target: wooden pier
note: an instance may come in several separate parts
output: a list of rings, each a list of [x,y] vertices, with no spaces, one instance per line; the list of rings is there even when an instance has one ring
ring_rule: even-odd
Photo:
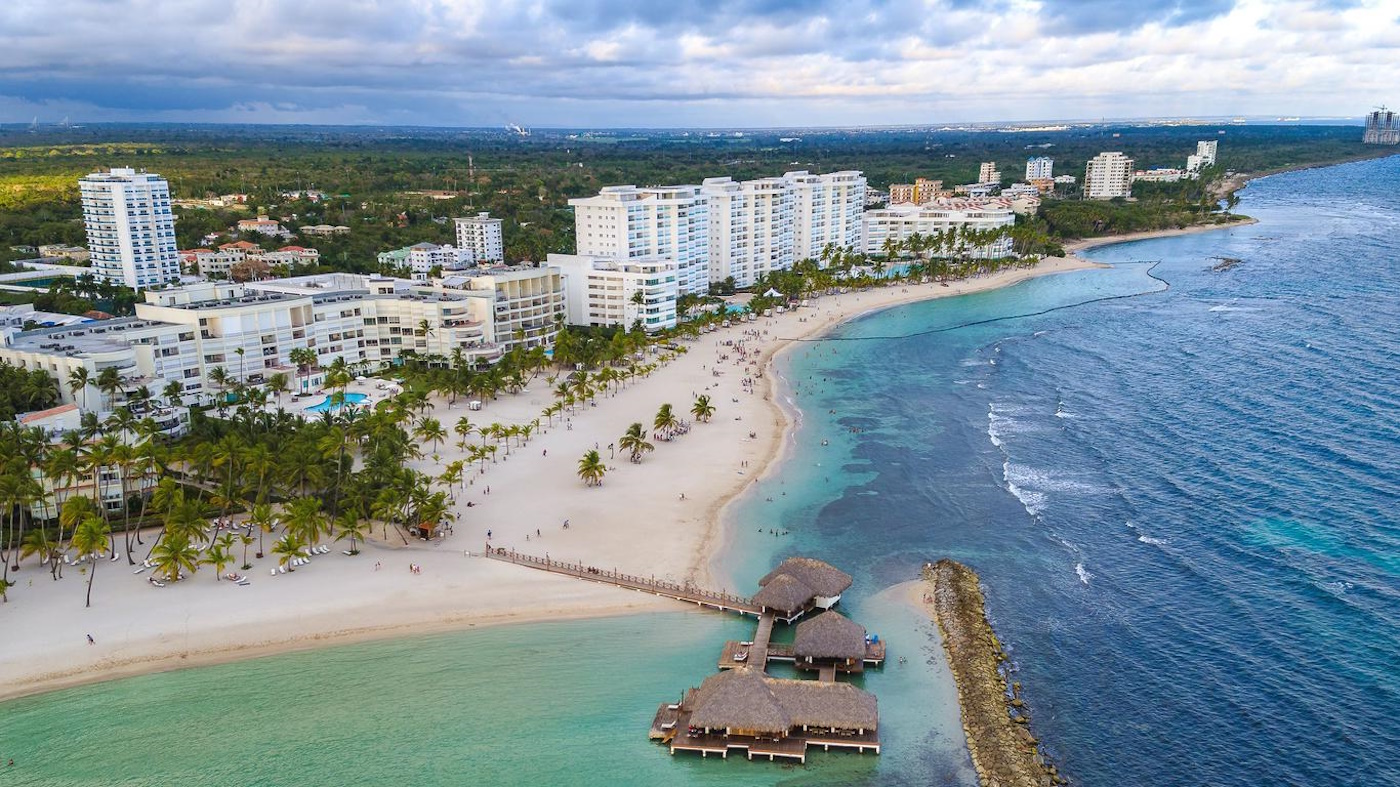
[[[749,598],[700,588],[689,583],[681,584],[653,577],[642,577],[622,573],[615,569],[605,569],[589,566],[579,562],[565,562],[518,552],[501,547],[487,550],[484,554],[488,558],[548,572],[651,594],[721,611],[768,618],[768,629],[771,633],[772,615],[762,616],[762,609]]]
[[[771,643],[765,637],[762,651],[758,647],[760,634],[763,632],[760,625],[760,633],[755,635],[755,641],[726,641],[717,665],[722,670],[745,666],[751,666],[764,669],[768,663],[777,662],[793,663],[798,669],[814,669],[814,667],[798,663],[791,643]],[[865,656],[855,668],[846,670],[850,672],[861,672],[866,667],[878,667],[884,664],[886,653],[886,646],[884,640],[867,643]],[[826,670],[818,670],[824,674]]]

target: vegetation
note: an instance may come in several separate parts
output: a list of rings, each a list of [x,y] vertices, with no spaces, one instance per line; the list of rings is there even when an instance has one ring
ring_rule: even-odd
[[[39,369],[25,370],[0,359],[0,421],[11,421],[20,413],[46,409],[53,406],[58,401],[59,393],[56,381],[45,371]]]

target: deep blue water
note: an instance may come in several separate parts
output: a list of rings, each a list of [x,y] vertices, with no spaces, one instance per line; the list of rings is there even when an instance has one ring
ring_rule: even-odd
[[[1090,255],[1117,268],[1037,280],[1002,292],[881,312],[801,349],[786,365],[804,420],[793,465],[745,505],[748,516],[793,529],[786,551],[816,552],[856,573],[855,609],[862,591],[913,577],[921,560],[951,555],[981,572],[996,628],[1009,645],[1032,711],[1034,729],[1075,784],[1325,785],[1400,784],[1397,674],[1400,670],[1400,344],[1400,157],[1265,178],[1248,186],[1240,210],[1262,221],[1246,228],[1108,247]],[[1132,292],[1152,293],[955,330],[929,330]],[[1212,256],[1244,260],[1226,272],[1212,272]]]

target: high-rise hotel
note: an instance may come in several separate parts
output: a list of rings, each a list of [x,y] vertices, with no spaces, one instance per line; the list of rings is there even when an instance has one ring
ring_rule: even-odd
[[[156,174],[127,168],[113,168],[109,172],[91,174],[79,180],[80,193],[94,277],[138,289],[163,285],[179,278],[180,268],[168,182]]]

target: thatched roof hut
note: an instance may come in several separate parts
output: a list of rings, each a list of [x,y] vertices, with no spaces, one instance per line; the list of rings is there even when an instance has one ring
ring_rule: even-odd
[[[769,678],[766,683],[780,705],[790,717],[794,726],[871,731],[878,730],[878,704],[875,696],[848,683],[830,683],[813,681]]]
[[[768,678],[754,668],[742,667],[709,676],[690,697],[691,713],[688,726],[713,730],[725,730],[728,735],[783,736],[800,727],[872,731],[878,728],[878,705],[874,696],[849,684]]]
[[[848,661],[863,659],[866,653],[866,632],[863,626],[835,611],[827,611],[797,625],[794,643],[794,653],[798,659]]]
[[[765,577],[760,590],[752,598],[753,603],[778,613],[789,615],[804,610],[811,602],[816,594],[813,589],[797,578],[788,574],[780,574],[775,576]]]
[[[852,577],[827,563],[816,559],[803,557],[792,557],[785,560],[775,569],[759,581],[760,586],[766,586],[781,575],[786,574],[796,578],[812,590],[814,596],[830,598],[838,597],[852,585]]]
[[[707,678],[695,693],[689,725],[698,728],[726,730],[729,734],[752,735],[785,735],[793,725],[793,721],[773,694],[762,674],[750,668],[744,667],[721,672]]]

